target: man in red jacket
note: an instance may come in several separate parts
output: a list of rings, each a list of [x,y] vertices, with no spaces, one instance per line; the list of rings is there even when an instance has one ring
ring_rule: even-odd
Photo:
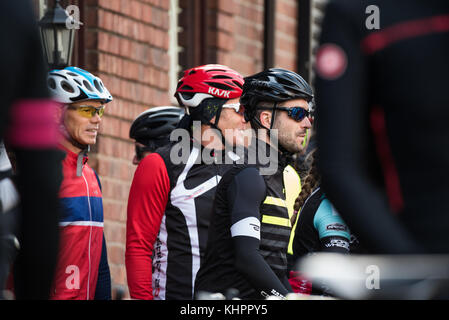
[[[82,69],[74,67],[68,67],[61,70],[53,70],[49,72],[48,81],[48,86],[57,101],[63,104],[60,113],[62,138],[60,147],[66,154],[63,164],[63,179],[59,194],[61,211],[59,220],[60,232],[60,243],[58,263],[50,299],[81,299],[85,300],[96,299],[111,299],[111,284],[109,268],[107,260],[106,247],[103,231],[103,211],[101,187],[99,179],[95,172],[87,163],[87,154],[90,145],[95,144],[102,116],[105,108],[104,104],[112,101],[112,97],[99,78]]]

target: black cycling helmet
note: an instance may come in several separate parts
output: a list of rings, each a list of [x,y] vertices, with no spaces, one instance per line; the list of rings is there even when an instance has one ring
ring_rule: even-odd
[[[270,69],[260,72],[254,75],[250,76],[244,78],[243,92],[239,102],[245,107],[245,120],[248,121],[254,118],[260,102],[272,102],[276,103],[294,99],[302,98],[309,102],[313,99],[313,93],[311,88],[307,82],[299,75],[292,71],[280,68],[270,68]]]
[[[177,126],[180,120],[184,115],[184,111],[182,108],[171,106],[163,106],[159,107],[153,107],[140,114],[133,122],[130,128],[129,137],[147,146],[151,140],[158,140],[167,137]]]

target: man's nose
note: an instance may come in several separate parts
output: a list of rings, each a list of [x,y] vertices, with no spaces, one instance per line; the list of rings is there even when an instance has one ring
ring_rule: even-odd
[[[310,119],[312,118],[306,117],[305,117],[302,122],[302,126],[305,128],[311,128],[312,126],[312,121],[314,121]]]
[[[91,118],[91,122],[94,123],[100,123],[102,119],[101,118],[98,113],[94,113],[96,114],[92,117]]]

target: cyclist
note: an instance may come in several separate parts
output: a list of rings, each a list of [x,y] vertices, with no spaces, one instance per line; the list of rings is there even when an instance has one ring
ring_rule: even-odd
[[[170,134],[177,126],[184,114],[184,110],[178,107],[170,106],[151,107],[139,115],[138,115],[131,125],[129,134],[130,138],[135,140],[135,155],[133,159],[133,164],[137,165],[146,155],[153,152],[158,148],[163,146],[169,143]]]
[[[225,144],[234,145],[242,140],[243,131],[248,128],[238,102],[243,87],[243,77],[237,72],[224,65],[211,64],[192,68],[185,71],[183,77],[179,80],[175,95],[180,105],[186,108],[186,113],[178,127],[187,128],[187,141],[183,139],[158,149],[143,159],[136,170],[130,191],[128,206],[126,258],[127,279],[131,297],[135,299],[192,299],[194,281],[204,255],[210,214],[216,186],[222,175],[232,166],[232,162],[239,157],[230,150],[224,153]],[[183,146],[188,148],[187,156],[179,161],[172,161],[174,155],[178,155]],[[193,121],[201,122],[199,138],[192,129]],[[212,163],[205,161],[205,156],[213,157]]]
[[[302,77],[291,71],[278,68],[272,68],[245,78],[245,83],[240,101],[245,108],[245,119],[250,122],[253,129],[259,130],[257,140],[251,143],[247,164],[237,165],[227,172],[218,185],[212,214],[205,260],[198,273],[195,288],[196,294],[202,291],[226,293],[228,289],[233,288],[239,290],[239,297],[243,299],[259,299],[272,295],[283,297],[292,290],[287,278],[287,249],[291,227],[286,201],[283,172],[293,153],[301,152],[304,147],[303,143],[311,123],[309,119],[309,104],[313,97],[311,88]],[[250,161],[255,147],[258,160],[260,153],[275,155],[267,165],[258,161],[256,165],[251,165]],[[276,131],[279,143],[274,139]],[[276,169],[264,171],[271,166]]]
[[[317,140],[323,184],[327,196],[366,249],[373,253],[436,253],[449,252],[449,203],[447,199],[449,192],[449,128],[447,124],[449,99],[448,93],[447,58],[449,54],[449,7],[447,1],[375,1],[331,1],[327,6],[316,64],[317,80],[316,84],[317,100]],[[380,23],[376,29],[376,18]]]
[[[316,165],[318,161],[315,148],[308,156],[311,160],[311,167],[302,187],[302,191],[298,196],[295,203],[295,211],[299,212],[294,222],[290,242],[288,255],[289,269],[289,280],[295,292],[310,294],[312,291],[312,285],[298,273],[292,270],[299,258],[315,252],[331,252],[347,254],[350,253],[359,253],[363,252],[356,236],[351,233],[348,227],[333,206],[329,201],[321,187],[321,176]],[[318,292],[326,294],[331,294],[321,283],[318,289],[314,287]]]
[[[48,86],[55,99],[62,104],[58,114],[62,136],[60,147],[66,154],[63,164],[63,180],[59,194],[61,210],[60,223],[60,243],[58,264],[54,280],[53,290],[50,297],[57,300],[74,299],[111,299],[111,282],[106,249],[106,245],[103,230],[103,211],[101,185],[96,172],[87,164],[89,147],[95,144],[102,117],[105,109],[105,104],[112,101],[112,97],[100,79],[85,70],[75,67],[68,67],[63,69],[50,71],[48,77]]]
[[[16,299],[48,299],[57,257],[58,231],[58,190],[61,183],[62,173],[61,168],[62,154],[57,148],[58,132],[53,113],[59,106],[51,100],[45,84],[46,70],[41,44],[31,1],[1,1],[0,6],[0,38],[3,44],[0,49],[0,62],[3,72],[8,75],[2,83],[0,94],[2,101],[0,108],[0,144],[4,143],[14,154],[16,167],[15,176],[12,177],[11,163],[5,153],[5,149],[1,147],[0,172],[0,255],[0,293],[4,288],[4,282],[10,265],[18,247],[13,235],[19,239],[20,250],[14,264],[14,293]],[[18,226],[17,234],[13,231],[16,222]],[[13,24],[18,28],[10,28]]]

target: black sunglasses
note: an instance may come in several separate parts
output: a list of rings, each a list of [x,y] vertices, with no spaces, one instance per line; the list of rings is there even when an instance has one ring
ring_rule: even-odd
[[[297,121],[301,121],[306,117],[313,119],[313,112],[311,112],[307,110],[302,107],[296,106],[298,107],[291,107],[291,108],[276,106],[275,108],[276,110],[287,111],[288,116]],[[259,108],[265,110],[273,110],[273,108],[263,107]]]
[[[303,108],[298,106],[299,107],[286,108],[288,107],[276,107],[276,109],[284,111],[287,111],[288,116],[297,121],[302,121],[305,117],[311,118],[313,117],[312,112],[309,111]]]

